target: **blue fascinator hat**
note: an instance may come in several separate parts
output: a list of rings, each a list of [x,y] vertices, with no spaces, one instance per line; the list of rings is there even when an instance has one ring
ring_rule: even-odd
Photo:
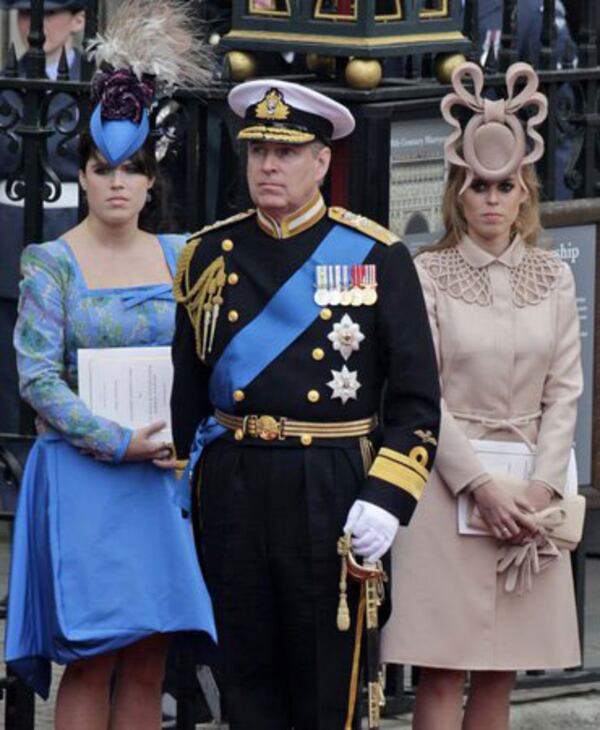
[[[103,70],[94,76],[93,94],[97,102],[90,119],[90,131],[96,147],[111,166],[116,167],[142,147],[150,132],[149,113],[155,94],[155,87],[153,78],[145,74],[140,80],[131,69]]]
[[[179,0],[128,0],[119,5],[111,16],[105,32],[96,36],[87,47],[87,57],[94,61],[98,70],[92,79],[92,95],[95,106],[90,120],[90,133],[98,150],[111,166],[116,167],[143,146],[150,133],[150,111],[156,98],[168,98],[175,87],[200,89],[210,84],[214,66],[214,50],[203,40],[202,31],[187,3]]]

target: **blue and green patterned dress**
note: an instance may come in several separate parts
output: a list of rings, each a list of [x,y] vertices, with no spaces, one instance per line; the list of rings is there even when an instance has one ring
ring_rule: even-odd
[[[44,698],[50,686],[50,661],[65,663],[118,649],[157,632],[198,631],[217,640],[211,605],[196,558],[190,523],[174,505],[175,476],[146,462],[122,462],[132,431],[92,413],[76,394],[78,348],[171,345],[175,308],[170,284],[104,289],[88,289],[71,249],[63,239],[39,245],[28,246],[23,255],[19,316],[15,334],[21,394],[50,427],[50,432],[38,438],[27,461],[15,523],[5,653],[7,663]],[[172,276],[185,238],[164,235],[158,237]],[[107,460],[103,463],[81,452],[91,451]]]

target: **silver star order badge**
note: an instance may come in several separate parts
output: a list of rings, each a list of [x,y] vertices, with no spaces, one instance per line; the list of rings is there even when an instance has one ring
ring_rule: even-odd
[[[333,349],[340,352],[344,360],[348,360],[353,351],[359,350],[360,344],[365,338],[365,335],[360,331],[360,327],[358,323],[354,323],[347,313],[342,318],[340,322],[333,325],[333,330],[327,336],[333,345]]]
[[[333,379],[326,384],[333,390],[331,399],[340,398],[344,405],[348,400],[357,398],[357,392],[361,385],[357,379],[357,371],[349,371],[345,364],[340,371],[331,370]]]

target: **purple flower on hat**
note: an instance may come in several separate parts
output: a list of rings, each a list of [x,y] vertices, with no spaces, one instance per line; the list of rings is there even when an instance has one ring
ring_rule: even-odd
[[[93,86],[94,97],[100,101],[102,118],[108,120],[129,120],[139,124],[144,109],[149,109],[154,98],[155,90],[155,83],[151,77],[145,76],[140,80],[130,69],[121,69],[114,71],[103,71],[97,74]]]

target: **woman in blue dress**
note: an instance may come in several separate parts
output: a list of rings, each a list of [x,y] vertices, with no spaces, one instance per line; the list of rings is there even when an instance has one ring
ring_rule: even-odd
[[[134,431],[93,414],[76,395],[78,348],[170,345],[174,323],[174,304],[170,285],[184,237],[149,234],[139,227],[139,219],[155,179],[155,160],[148,145],[113,168],[92,145],[84,139],[81,184],[88,198],[89,215],[61,239],[28,247],[23,254],[20,308],[15,337],[22,394],[49,428],[35,445],[28,462],[16,522],[5,660],[44,697],[49,691],[49,660],[68,664],[58,695],[56,721],[58,729],[107,727],[109,684],[113,669],[118,668],[113,704],[113,728],[158,728],[160,690],[167,632],[203,629],[215,637],[210,604],[196,560],[190,528],[172,502],[174,465],[169,444],[150,438],[165,425],[159,422]]]
[[[64,730],[159,730],[162,679],[169,634],[191,630],[208,644],[216,640],[212,608],[196,558],[191,527],[174,503],[176,483],[172,445],[156,437],[165,424],[157,421],[135,431],[93,413],[77,395],[77,353],[80,348],[97,348],[169,346],[173,335],[175,307],[171,284],[184,237],[151,233],[147,218],[159,204],[157,163],[149,133],[148,110],[154,91],[141,63],[136,74],[130,69],[102,70],[90,132],[81,139],[80,183],[87,196],[89,214],[59,240],[28,246],[22,255],[19,315],[15,335],[21,395],[32,406],[43,426],[27,461],[15,524],[5,654],[8,665],[43,697],[48,697],[51,661],[67,665],[58,690],[55,727]],[[146,3],[148,11],[162,17],[159,35],[170,39],[183,37],[173,23],[181,19],[181,5]],[[137,39],[139,48],[148,48],[153,69],[160,67],[156,44]],[[168,62],[177,55],[173,46],[163,49]],[[117,16],[117,27],[127,25]]]
[[[165,425],[158,422],[134,431],[93,414],[77,396],[77,349],[84,348],[170,345],[174,323],[174,303],[170,285],[184,237],[149,234],[140,228],[139,219],[156,176],[154,157],[148,145],[113,168],[90,142],[83,141],[81,185],[87,192],[89,216],[58,240],[28,247],[23,254],[20,308],[15,336],[21,392],[49,429],[35,444],[27,464],[15,528],[5,660],[43,696],[48,696],[50,660],[68,664],[57,696],[56,725],[59,730],[108,728],[110,676],[117,670],[110,728],[159,728],[161,684],[168,632],[202,629],[215,638],[210,602],[195,557],[190,527],[173,503],[174,467],[170,445],[150,438]]]

